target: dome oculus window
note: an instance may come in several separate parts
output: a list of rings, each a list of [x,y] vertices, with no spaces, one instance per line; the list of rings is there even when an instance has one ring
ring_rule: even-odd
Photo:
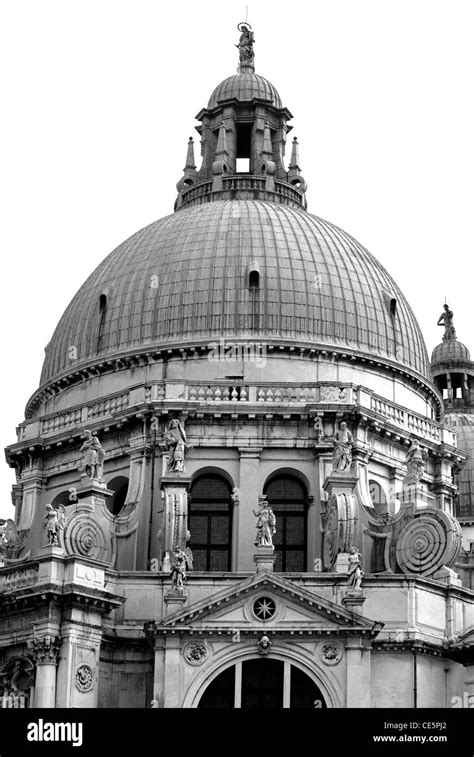
[[[276,610],[276,605],[273,599],[265,596],[264,597],[260,597],[254,602],[253,607],[253,612],[256,617],[261,621],[265,621],[269,620],[274,617]]]

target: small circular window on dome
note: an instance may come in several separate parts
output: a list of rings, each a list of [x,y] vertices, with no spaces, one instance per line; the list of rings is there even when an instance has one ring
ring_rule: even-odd
[[[276,605],[273,599],[266,597],[260,597],[253,603],[253,610],[254,614],[259,620],[263,621],[270,620],[275,615],[276,609]]]

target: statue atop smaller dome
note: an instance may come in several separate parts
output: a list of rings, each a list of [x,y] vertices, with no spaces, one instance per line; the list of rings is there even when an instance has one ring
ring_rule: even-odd
[[[443,313],[439,317],[437,324],[445,327],[445,332],[443,336],[443,341],[456,339],[456,333],[455,329],[453,325],[453,311],[449,309],[449,306],[445,303],[443,307],[444,309]]]
[[[254,51],[253,46],[255,40],[251,25],[247,22],[241,22],[236,26],[241,33],[239,42],[236,46],[239,50],[239,66],[238,73],[244,73],[249,71],[254,72]]]

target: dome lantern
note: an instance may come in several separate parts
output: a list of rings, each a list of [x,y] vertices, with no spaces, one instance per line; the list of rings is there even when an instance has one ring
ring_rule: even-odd
[[[254,34],[246,21],[237,25],[241,34],[237,47],[239,51],[239,63],[237,73],[221,82],[214,90],[205,109],[201,110],[196,117],[201,123],[196,129],[201,137],[202,165],[198,172],[190,176],[187,168],[177,185],[179,193],[175,205],[176,210],[217,200],[238,199],[267,200],[306,210],[306,183],[301,176],[295,144],[288,171],[284,163],[286,138],[292,127],[288,123],[292,118],[290,111],[283,106],[277,90],[267,79],[255,73],[254,58]]]

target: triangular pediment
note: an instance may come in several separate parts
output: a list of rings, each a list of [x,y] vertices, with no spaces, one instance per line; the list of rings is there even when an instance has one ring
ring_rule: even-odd
[[[357,631],[372,634],[377,632],[381,625],[360,615],[350,611],[318,594],[287,579],[278,574],[266,572],[253,575],[205,599],[201,600],[179,610],[161,621],[159,629],[180,629],[194,631],[204,630],[209,631],[226,632],[238,630],[271,629],[280,632],[296,633],[303,632],[337,633]]]

